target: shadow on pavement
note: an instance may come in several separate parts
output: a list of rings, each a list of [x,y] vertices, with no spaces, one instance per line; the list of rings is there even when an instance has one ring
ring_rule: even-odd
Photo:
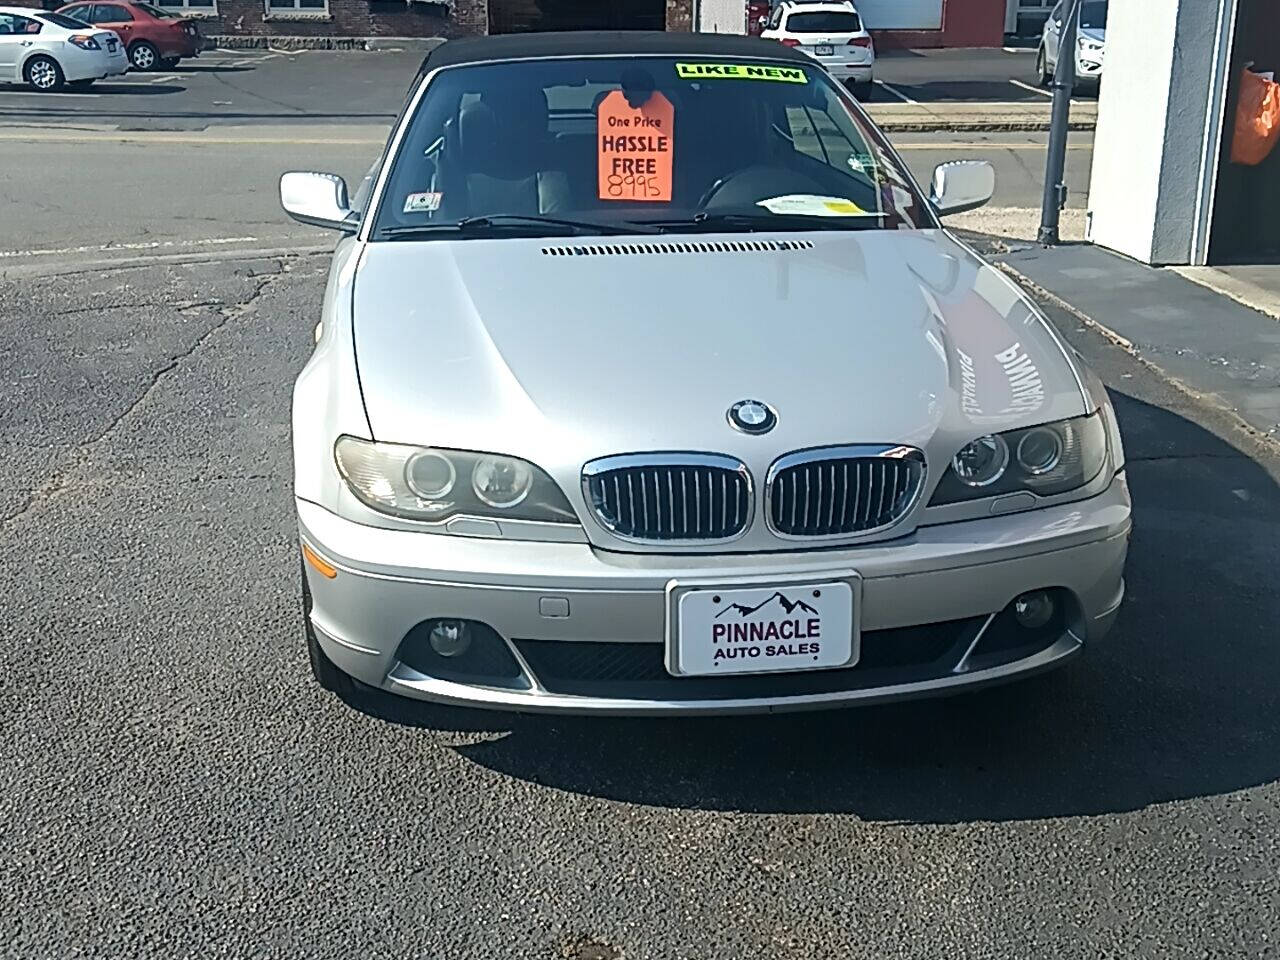
[[[657,806],[771,813],[851,813],[868,820],[924,822],[1025,819],[1126,811],[1183,798],[1223,794],[1280,778],[1280,644],[1276,643],[1280,596],[1273,583],[1280,546],[1280,490],[1260,465],[1201,427],[1166,410],[1117,394],[1116,404],[1127,439],[1128,471],[1136,505],[1126,600],[1118,626],[1106,640],[1057,673],[964,696],[836,712],[701,719],[609,719],[508,716],[378,699],[361,707],[391,722],[452,730],[509,731],[507,736],[455,748],[476,763],[514,777],[586,795]]]
[[[250,72],[257,68],[254,66],[241,66],[221,65],[214,63],[188,63],[184,61],[166,72],[175,73],[227,73]]]
[[[99,82],[94,84],[85,91],[68,91],[105,95],[138,96],[170,95],[185,92],[187,87],[170,84],[113,84],[106,82]],[[56,93],[51,96],[57,97]]]

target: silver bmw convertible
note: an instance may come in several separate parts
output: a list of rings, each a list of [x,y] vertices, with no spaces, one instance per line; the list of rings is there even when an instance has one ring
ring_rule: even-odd
[[[282,205],[297,220],[339,231],[314,352],[295,384],[292,419],[306,645],[317,681],[342,695],[367,688],[433,701],[514,710],[645,714],[793,710],[953,692],[1045,671],[1104,639],[1121,603],[1131,512],[1120,434],[1104,387],[1018,288],[944,228],[939,218],[986,203],[995,185],[989,164],[960,161],[940,165],[926,194],[864,112],[811,58],[763,40],[711,35],[572,33],[449,41],[426,57],[380,159],[353,197],[335,175],[290,172],[281,179]]]

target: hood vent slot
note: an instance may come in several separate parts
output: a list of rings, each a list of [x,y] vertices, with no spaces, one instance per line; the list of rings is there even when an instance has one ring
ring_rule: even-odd
[[[813,242],[805,240],[752,240],[735,241],[674,241],[552,246],[542,248],[542,255],[560,257],[583,256],[619,256],[765,252],[795,251],[813,249]]]

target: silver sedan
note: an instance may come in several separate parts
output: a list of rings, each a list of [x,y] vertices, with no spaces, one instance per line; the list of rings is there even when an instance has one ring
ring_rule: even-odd
[[[520,710],[632,713],[740,712],[813,708],[953,692],[1049,669],[1102,640],[1120,608],[1131,513],[1121,440],[1106,391],[1032,303],[937,220],[988,201],[995,181],[986,163],[944,163],[925,195],[857,103],[809,58],[757,39],[709,35],[516,35],[445,43],[426,58],[384,155],[353,203],[337,176],[286,173],[281,202],[297,220],[339,230],[315,351],[294,387],[293,434],[306,640],[315,677],[343,696],[367,688],[433,701]]]

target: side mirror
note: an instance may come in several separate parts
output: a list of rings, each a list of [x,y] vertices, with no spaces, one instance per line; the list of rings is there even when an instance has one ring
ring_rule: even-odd
[[[993,166],[987,161],[966,160],[945,163],[936,167],[934,172],[930,200],[941,217],[978,208],[988,203],[993,195],[995,186],[995,174]]]
[[[345,180],[334,174],[310,172],[289,172],[282,175],[280,182],[280,196],[283,209],[294,219],[305,224],[352,233],[357,231],[360,217],[350,207]]]

